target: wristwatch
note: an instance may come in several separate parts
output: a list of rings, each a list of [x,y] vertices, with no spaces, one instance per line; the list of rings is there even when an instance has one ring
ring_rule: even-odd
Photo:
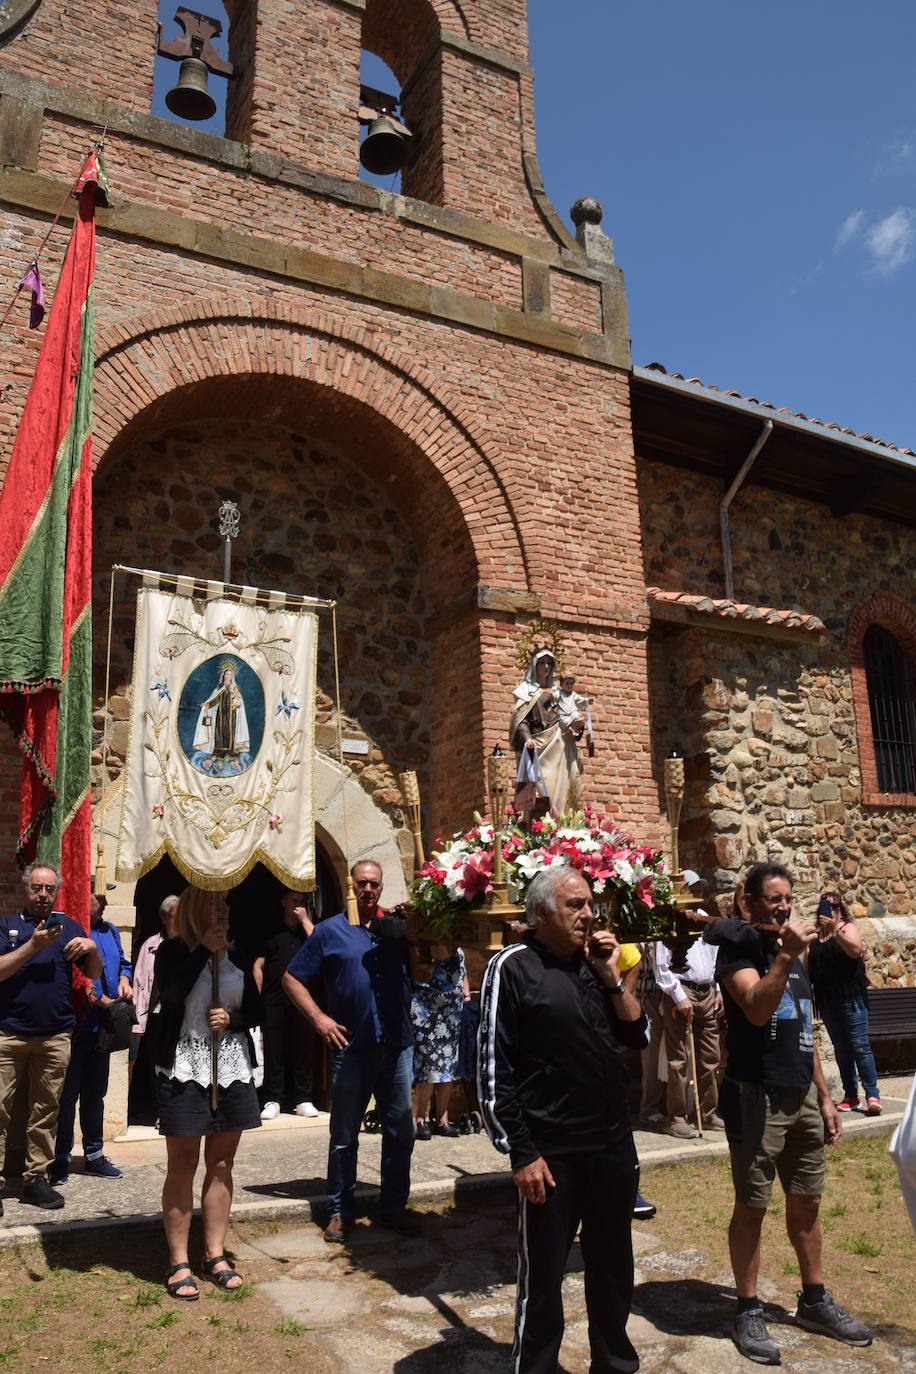
[[[617,996],[622,995],[625,991],[625,984],[623,978],[620,978],[616,985],[607,989],[610,995]]]

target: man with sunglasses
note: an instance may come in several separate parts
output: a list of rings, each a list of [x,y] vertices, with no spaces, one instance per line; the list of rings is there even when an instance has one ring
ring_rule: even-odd
[[[374,1096],[382,1132],[381,1172],[378,1221],[403,1234],[415,1234],[416,1225],[405,1212],[410,1186],[410,1163],[414,1140],[412,1101],[412,1034],[409,1016],[411,985],[405,922],[383,912],[379,905],[383,882],[382,868],[374,860],[361,860],[350,870],[356,890],[359,925],[351,926],[343,913],[321,922],[290,963],[282,981],[286,994],[327,1046],[331,1057],[331,1098],[327,1196],[330,1214],[324,1240],[343,1243],[354,1219],[359,1128],[370,1099]],[[329,1011],[324,1013],[311,992],[320,980],[325,984]]]
[[[0,920],[0,1192],[2,1196],[7,1136],[17,1088],[25,1079],[28,1083],[27,1147],[21,1201],[47,1210],[63,1207],[65,1198],[48,1183],[47,1172],[53,1160],[60,1098],[71,1051],[71,1035],[76,1023],[73,1001],[75,967],[92,979],[101,977],[102,962],[96,945],[73,920],[53,909],[62,880],[55,867],[38,862],[27,866],[23,874],[24,900],[20,912]]]
[[[735,1201],[729,1232],[729,1247],[739,1303],[733,1335],[739,1351],[755,1363],[779,1365],[779,1348],[769,1335],[757,1291],[762,1221],[769,1205],[774,1177],[778,1174],[786,1197],[786,1229],[798,1259],[802,1286],[795,1321],[804,1328],[861,1348],[873,1342],[870,1330],[837,1304],[823,1284],[819,1207],[826,1174],[825,1146],[840,1138],[840,1121],[820,1066],[814,1042],[811,989],[807,973],[807,952],[817,934],[812,922],[792,919],[792,876],[777,864],[758,864],[745,877],[745,899],[750,923],[723,922],[715,974],[723,992],[727,1025],[727,1068],[719,1098],[730,1149]]]

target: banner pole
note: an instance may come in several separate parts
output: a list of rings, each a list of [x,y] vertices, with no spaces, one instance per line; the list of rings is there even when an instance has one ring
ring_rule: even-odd
[[[95,893],[104,895],[107,888],[107,870],[104,860],[104,825],[105,801],[107,786],[107,768],[110,712],[109,703],[114,596],[116,567],[111,568],[108,620],[104,697],[103,700],[103,730],[101,746],[101,776],[98,809],[96,863],[95,870]]]
[[[215,1112],[218,1107],[218,1064],[219,1034],[211,1029],[211,1106]],[[220,996],[219,954],[212,951],[210,960],[211,966],[211,1010],[219,1009]],[[212,895],[211,920],[211,929],[217,926],[218,903],[223,894],[214,891]]]
[[[341,793],[342,817],[344,833],[346,872],[346,908],[349,925],[359,925],[359,919],[354,886],[350,870],[351,862],[346,791],[346,770],[343,754],[339,670],[338,641],[337,633],[336,603],[332,603],[331,609],[334,669],[335,682],[338,755],[341,772]]]

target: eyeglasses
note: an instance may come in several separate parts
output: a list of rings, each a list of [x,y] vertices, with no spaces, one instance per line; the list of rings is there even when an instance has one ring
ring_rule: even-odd
[[[43,892],[53,895],[57,890],[57,883],[42,884],[38,883],[29,883],[27,891],[33,895],[39,895]]]
[[[776,895],[764,895],[759,899],[769,906],[776,907],[783,905],[792,906],[792,896]]]

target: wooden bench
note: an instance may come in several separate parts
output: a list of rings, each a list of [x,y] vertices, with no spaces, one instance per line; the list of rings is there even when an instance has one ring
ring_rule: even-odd
[[[868,989],[869,1040],[880,1040],[916,1037],[916,988]]]

